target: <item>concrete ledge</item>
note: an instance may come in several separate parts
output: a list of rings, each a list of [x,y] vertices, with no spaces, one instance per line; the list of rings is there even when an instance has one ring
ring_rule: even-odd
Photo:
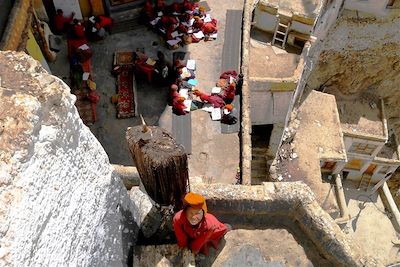
[[[383,266],[373,258],[368,255],[361,255],[361,249],[350,241],[335,222],[319,205],[316,200],[314,195],[308,186],[301,182],[293,182],[287,183],[282,182],[278,183],[265,183],[260,186],[243,186],[220,184],[198,184],[192,185],[192,190],[206,196],[208,208],[212,213],[225,219],[229,222],[233,221],[235,224],[257,228],[254,222],[258,222],[258,228],[268,228],[268,218],[275,218],[275,225],[280,222],[276,218],[284,218],[292,224],[296,224],[304,232],[298,234],[303,234],[312,242],[322,255],[336,266]],[[285,228],[288,226],[283,223],[277,227]]]
[[[114,169],[114,171],[121,179],[125,187],[129,190],[133,187],[135,186],[139,186],[140,182],[140,177],[136,167],[130,166],[119,165],[115,164],[111,164]]]

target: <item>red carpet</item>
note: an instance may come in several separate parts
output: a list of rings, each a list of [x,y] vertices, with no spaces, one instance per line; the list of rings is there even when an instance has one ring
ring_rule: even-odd
[[[127,118],[135,116],[135,105],[134,101],[133,80],[133,75],[134,75],[132,66],[121,66],[122,70],[117,79],[118,87],[118,93],[117,116],[119,118]]]

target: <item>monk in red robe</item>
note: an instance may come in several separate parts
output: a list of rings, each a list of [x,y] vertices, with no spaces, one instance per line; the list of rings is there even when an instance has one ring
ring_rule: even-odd
[[[155,14],[152,2],[151,0],[147,0],[143,10],[147,20],[147,22],[149,22],[155,18]]]
[[[235,87],[236,87],[235,83],[231,83],[228,87],[225,88],[221,95],[225,103],[230,104],[233,102],[235,95]]]
[[[179,93],[178,96],[174,98],[172,102],[173,102],[172,109],[174,114],[179,115],[185,115],[189,112],[185,110],[186,107],[184,103],[185,99],[184,97],[179,96]]]
[[[200,98],[201,100],[201,101],[210,103],[214,108],[220,108],[226,105],[224,101],[220,95],[209,95],[202,92],[196,89],[195,91],[194,89],[194,94]]]
[[[100,15],[99,16],[95,18],[96,24],[95,24],[97,29],[99,29],[103,28],[108,31],[110,31],[113,25],[113,21],[112,18],[106,16]]]
[[[66,26],[71,23],[75,14],[73,11],[69,17],[64,17],[63,11],[60,9],[58,9],[57,12],[56,16],[54,18],[54,27],[57,34],[59,34],[65,31],[66,30]]]
[[[202,32],[206,35],[208,35],[212,34],[217,33],[217,20],[213,18],[211,22],[204,23],[202,27],[201,28]]]
[[[192,12],[195,8],[197,6],[193,3],[192,3],[188,0],[184,0],[182,4],[183,8],[183,12],[190,11],[188,12]]]
[[[85,27],[76,19],[73,20],[74,25],[73,28],[74,36],[79,39],[85,38]]]
[[[184,209],[176,213],[173,219],[173,225],[177,241],[179,247],[183,248],[187,247],[195,254],[200,253],[207,256],[210,245],[217,249],[220,240],[228,231],[232,229],[230,225],[221,223],[215,216],[207,212],[206,200],[202,195],[190,192],[184,198]]]

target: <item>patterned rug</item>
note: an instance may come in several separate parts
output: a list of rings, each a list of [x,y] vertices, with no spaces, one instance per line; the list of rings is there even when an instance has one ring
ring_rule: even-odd
[[[92,103],[87,97],[86,91],[85,89],[83,90],[75,90],[73,93],[76,95],[77,99],[75,105],[83,122],[87,125],[92,125],[96,120],[96,104]]]
[[[135,116],[134,87],[134,75],[132,66],[121,66],[122,70],[120,74],[119,74],[117,78],[118,92],[117,117],[120,118],[127,118]]]

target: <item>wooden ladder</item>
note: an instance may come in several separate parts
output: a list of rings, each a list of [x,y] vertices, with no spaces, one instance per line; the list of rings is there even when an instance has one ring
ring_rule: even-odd
[[[272,41],[272,45],[278,46],[279,47],[283,49],[285,48],[285,46],[288,34],[290,23],[290,22],[287,24],[281,23],[279,16],[278,14],[277,19],[277,23],[273,37]]]
[[[365,173],[361,176],[361,179],[359,183],[358,188],[359,189],[366,191],[368,191],[368,189],[371,183],[372,175]]]

